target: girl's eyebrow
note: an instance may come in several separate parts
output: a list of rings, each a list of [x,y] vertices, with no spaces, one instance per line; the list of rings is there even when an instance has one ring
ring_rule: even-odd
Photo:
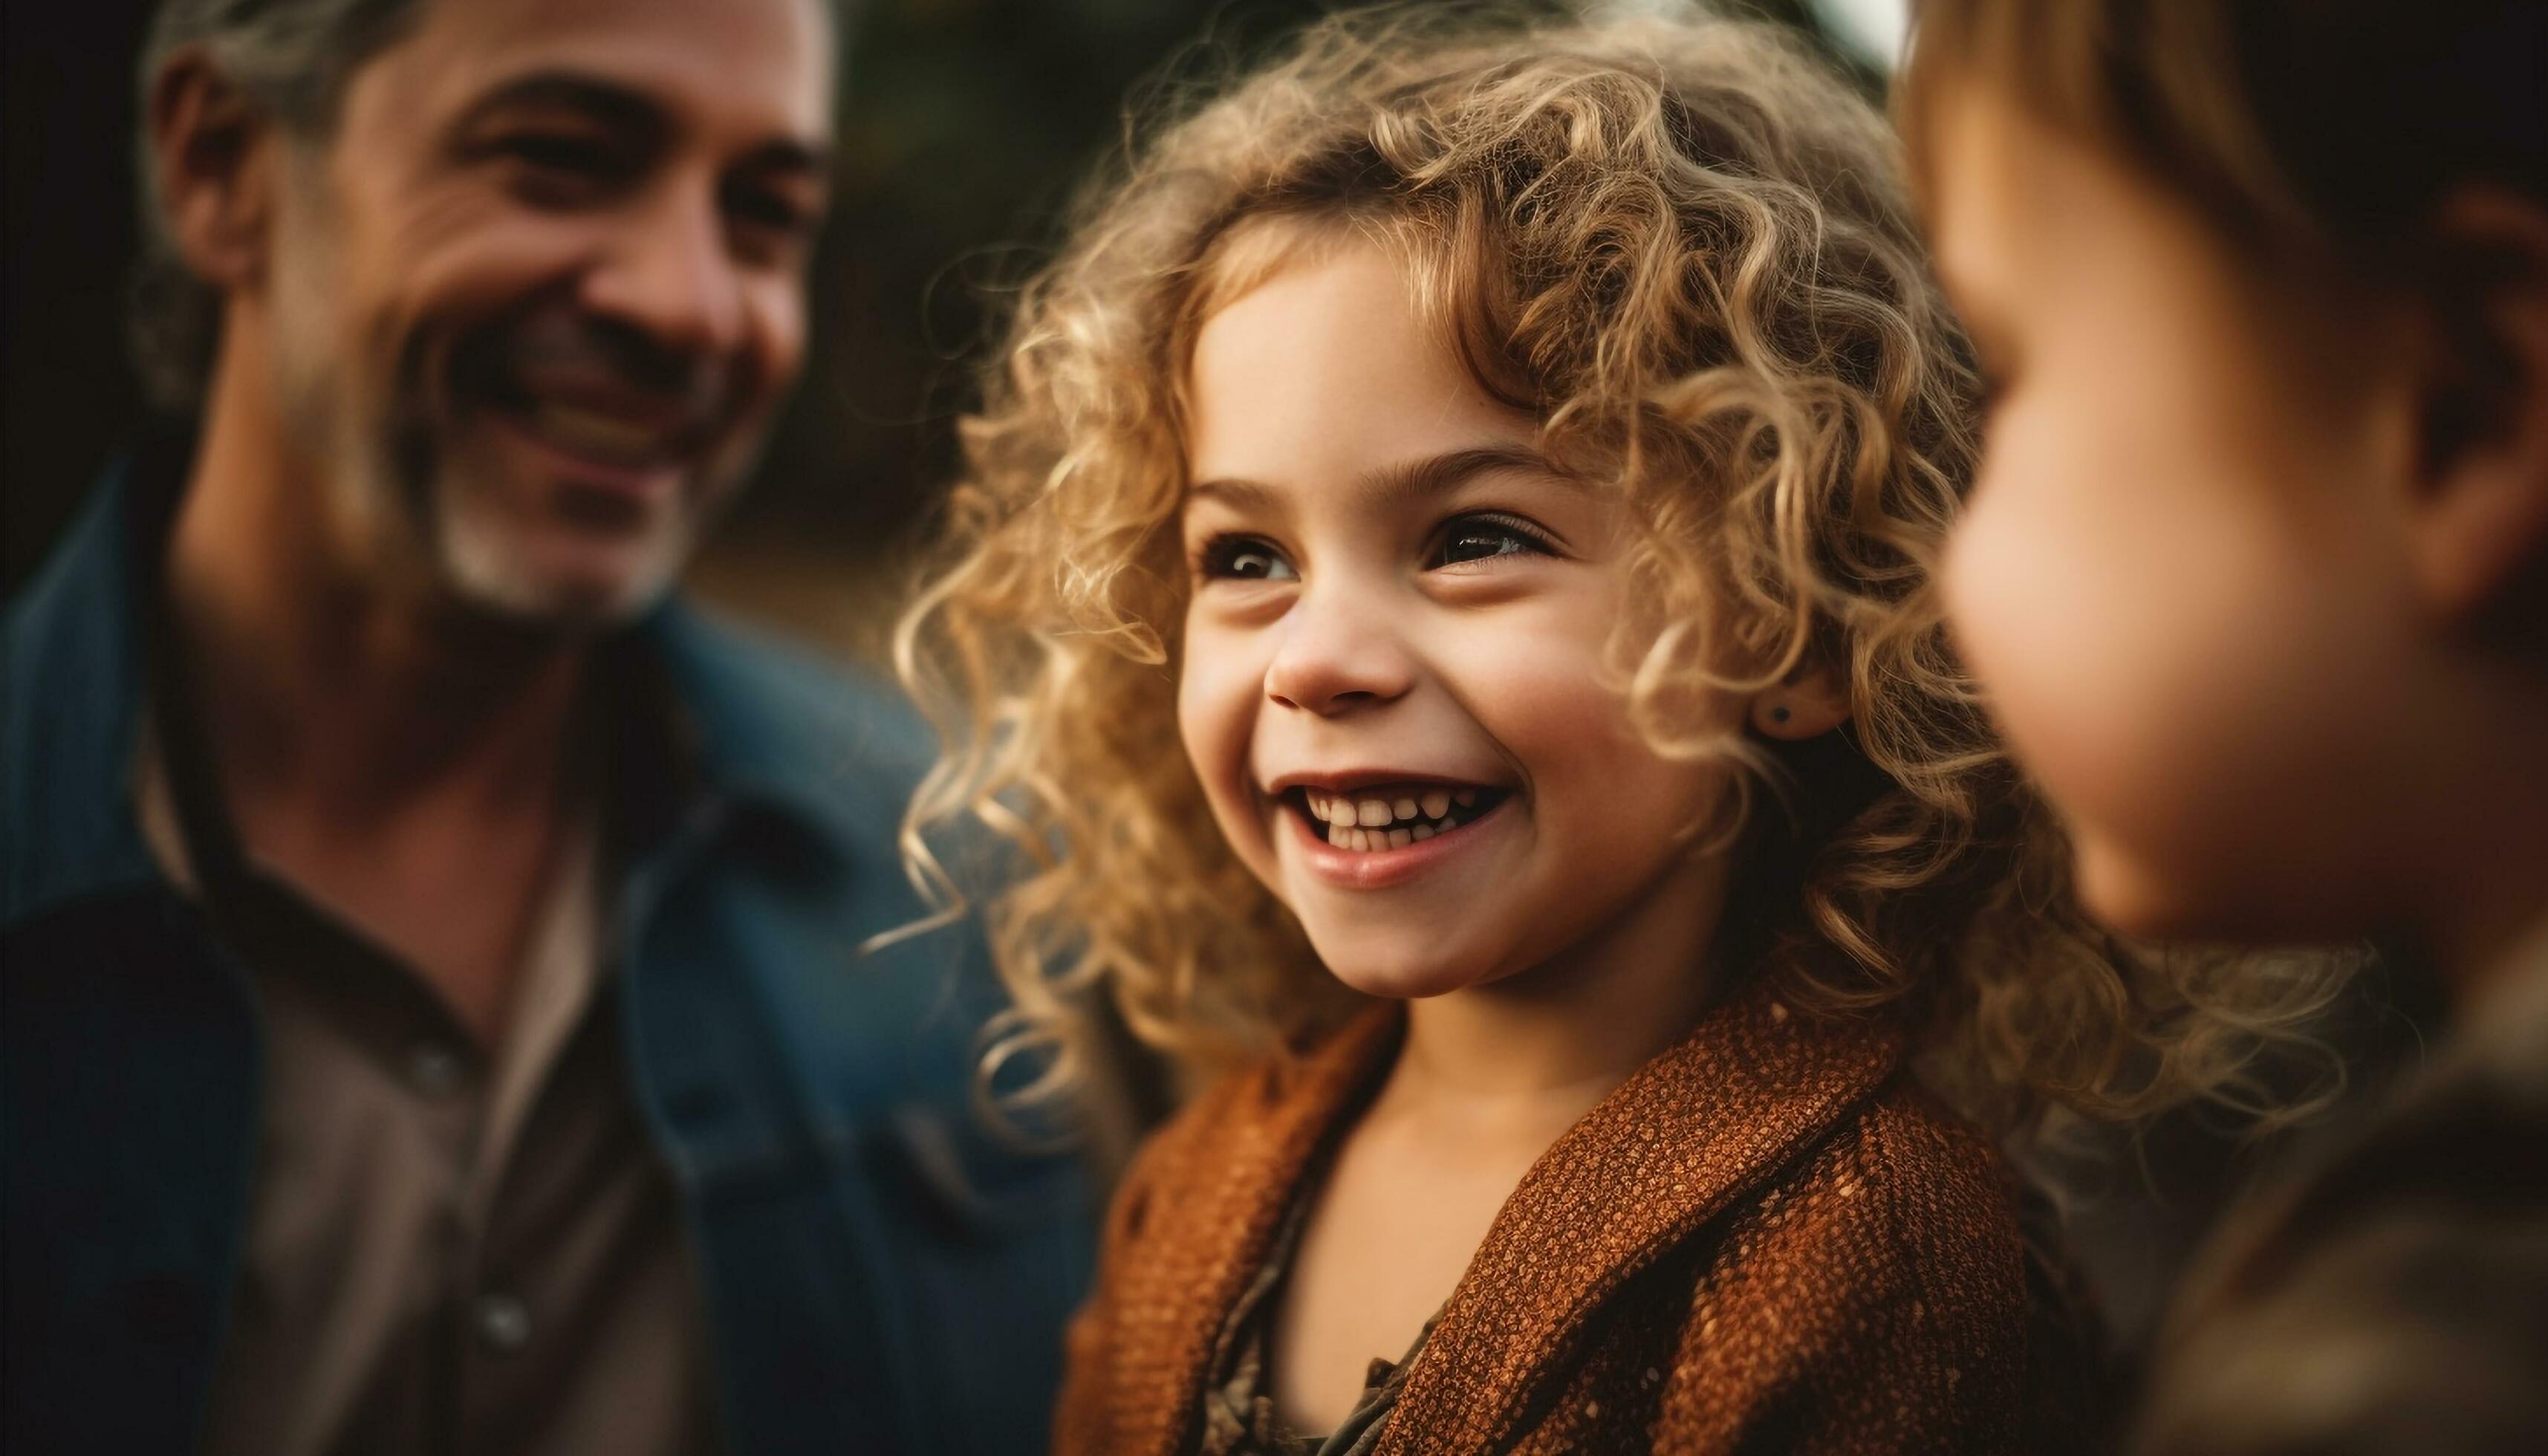
[[[1443,494],[1482,474],[1504,472],[1533,473],[1570,486],[1580,484],[1538,451],[1524,445],[1501,444],[1465,448],[1387,466],[1366,473],[1355,486],[1374,509],[1389,510],[1422,498]],[[1217,478],[1195,484],[1188,491],[1190,497],[1214,499],[1242,511],[1267,512],[1280,507],[1280,492],[1262,483],[1242,478]]]
[[[1478,475],[1493,473],[1526,473],[1540,475],[1571,486],[1576,483],[1538,450],[1518,444],[1501,444],[1468,448],[1381,468],[1365,476],[1357,485],[1373,507],[1387,510],[1424,498],[1447,493]]]
[[[1217,500],[1242,513],[1257,514],[1273,513],[1279,508],[1280,496],[1273,488],[1258,482],[1241,478],[1218,478],[1193,485],[1187,491],[1187,499],[1209,499]]]

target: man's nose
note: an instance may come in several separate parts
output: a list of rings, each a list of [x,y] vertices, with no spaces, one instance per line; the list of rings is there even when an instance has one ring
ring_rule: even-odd
[[[1413,659],[1381,602],[1355,592],[1349,583],[1336,583],[1304,592],[1279,626],[1281,638],[1266,673],[1265,689],[1271,702],[1328,717],[1395,700],[1410,689],[1415,676]]]
[[[739,346],[747,323],[743,282],[712,188],[667,186],[658,193],[654,205],[628,220],[609,243],[607,253],[586,277],[584,295],[587,308],[634,330],[666,352],[694,357],[719,354]]]

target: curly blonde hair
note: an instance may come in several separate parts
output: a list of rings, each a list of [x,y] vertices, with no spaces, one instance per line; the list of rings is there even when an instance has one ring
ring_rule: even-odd
[[[1541,419],[1547,453],[1617,493],[1637,527],[1629,567],[1640,608],[1611,645],[1635,723],[1659,753],[1737,764],[1741,822],[1714,843],[1742,854],[1744,959],[1809,1012],[1904,1018],[1922,1039],[1927,1077],[1969,1115],[2008,1130],[2050,1103],[2130,1115],[2236,1085],[2253,1046],[2292,1028],[2330,993],[2321,980],[2199,958],[2133,956],[2073,910],[2059,832],[2004,756],[1948,642],[1931,574],[1974,459],[1972,371],[1925,265],[1883,117],[1780,30],[1718,18],[1556,21],[1439,6],[1345,13],[1311,27],[1283,56],[1145,132],[1084,204],[1068,248],[1021,288],[1008,340],[962,432],[968,471],[951,500],[950,551],[899,627],[896,662],[951,743],[912,806],[903,843],[915,875],[953,911],[962,898],[924,837],[960,819],[983,822],[1030,860],[983,907],[1014,1007],[996,1030],[986,1076],[1027,1048],[1057,1051],[1023,1094],[1058,1094],[1072,1082],[1091,994],[1106,994],[1137,1035],[1196,1067],[1301,1046],[1352,1006],[1290,915],[1222,841],[1177,734],[1174,680],[1187,580],[1178,540],[1188,355],[1203,318],[1281,262],[1264,230],[1374,239],[1404,262],[1419,304],[1484,388]],[[1802,665],[1846,674],[1856,712],[1848,732],[1796,749],[1697,728],[1699,694],[1773,683]]]

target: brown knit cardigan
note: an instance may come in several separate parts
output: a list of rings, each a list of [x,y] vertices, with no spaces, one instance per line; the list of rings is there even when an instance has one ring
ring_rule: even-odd
[[[2027,1275],[2012,1187],[1987,1141],[1928,1103],[1901,1072],[1902,1039],[1874,1023],[1806,1018],[1757,990],[1738,995],[1610,1095],[1540,1157],[1501,1211],[1416,1357],[1379,1445],[1383,1453],[1996,1452],[2016,1449],[2027,1338]],[[1054,1448],[1064,1456],[1167,1456],[1190,1446],[1215,1334],[1258,1268],[1317,1156],[1392,1059],[1404,1022],[1397,1008],[1375,1008],[1307,1057],[1223,1080],[1154,1137],[1129,1171],[1110,1212],[1097,1292],[1073,1322]]]

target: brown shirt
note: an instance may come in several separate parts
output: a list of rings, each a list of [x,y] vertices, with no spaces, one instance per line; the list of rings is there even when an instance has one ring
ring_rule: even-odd
[[[701,1305],[673,1185],[641,1126],[623,1063],[605,948],[597,842],[588,830],[565,861],[533,938],[501,1046],[483,1051],[418,975],[352,926],[251,866],[233,866],[215,917],[255,983],[265,1030],[258,1155],[242,1264],[224,1336],[202,1449],[213,1456],[668,1456],[715,1449]],[[201,896],[188,845],[200,842],[163,757],[147,742],[136,770],[145,836],[172,878]]]
[[[2012,1184],[1986,1140],[1934,1108],[1901,1073],[1901,1039],[1875,1024],[1795,1015],[1756,986],[1717,1009],[1684,1041],[1633,1075],[1544,1154],[1508,1199],[1406,1373],[1372,1449],[1376,1456],[1477,1452],[2004,1452],[2024,1449],[2046,1352],[2030,1351],[2028,1278]],[[1110,1211],[1097,1292],[1073,1323],[1055,1448],[1066,1456],[1168,1456],[1195,1442],[1216,1347],[1239,1299],[1257,1283],[1321,1147],[1396,1054],[1401,1018],[1379,1007],[1302,1062],[1266,1066],[1211,1089],[1142,1149]]]
[[[1208,1363],[1209,1376],[1199,1416],[1202,1435],[1194,1456],[1370,1456],[1403,1388],[1407,1370],[1433,1326],[1429,1319],[1409,1351],[1396,1361],[1374,1356],[1367,1367],[1361,1397],[1335,1429],[1322,1436],[1299,1433],[1284,1423],[1276,1412],[1269,1368],[1276,1304],[1298,1253],[1317,1184],[1307,1183],[1257,1274],[1227,1317]]]

